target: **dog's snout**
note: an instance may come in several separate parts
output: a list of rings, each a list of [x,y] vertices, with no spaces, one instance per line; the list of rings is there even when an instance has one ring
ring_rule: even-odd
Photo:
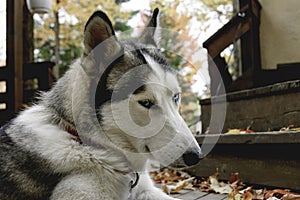
[[[202,158],[202,154],[201,151],[193,150],[195,151],[188,151],[183,154],[183,159],[185,164],[188,166],[196,165]]]

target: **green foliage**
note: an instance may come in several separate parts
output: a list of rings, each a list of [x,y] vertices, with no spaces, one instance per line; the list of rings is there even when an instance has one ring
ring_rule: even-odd
[[[117,31],[125,31],[131,28],[125,24],[131,15],[130,12],[121,12],[119,4],[128,0],[122,0],[116,1],[108,0],[110,1],[102,0],[60,0],[60,4],[52,7],[58,9],[59,16],[59,75],[62,75],[68,68],[72,61],[80,56],[81,50],[82,37],[85,23],[93,12],[99,9],[101,9],[107,12]],[[54,33],[55,31],[55,11],[52,11],[48,14],[43,16],[41,22],[35,23],[34,36],[34,44],[35,52],[39,52],[35,56],[35,61],[51,61],[55,62],[55,46],[56,46]]]
[[[127,31],[131,29],[132,28],[125,23],[121,21],[117,20],[116,21],[114,25],[114,29],[117,31],[119,31],[123,32]]]
[[[180,44],[180,39],[178,33],[173,31],[165,30],[166,31],[162,31],[161,42],[160,44],[162,48],[162,52],[168,60],[173,67],[177,70],[179,70],[183,60],[179,53],[182,47]],[[164,27],[164,24],[162,24],[162,27]]]
[[[61,50],[60,57],[62,61],[63,59],[64,63],[59,69],[59,75],[62,76],[71,64],[76,58],[79,58],[82,52],[81,51],[81,47],[79,47],[74,44],[70,43],[62,52]]]
[[[121,4],[130,0],[108,0],[98,0],[94,1],[88,0],[60,0],[61,4],[58,5],[59,11],[60,14],[65,13],[78,21],[74,24],[65,20],[65,22],[60,24],[60,68],[61,74],[65,71],[72,60],[80,55],[82,36],[84,25],[91,13],[100,8],[108,13],[113,22],[116,31],[124,32],[127,31],[129,35],[131,27],[127,25],[128,18],[129,19],[140,11],[120,12]],[[152,9],[159,7],[161,11],[161,26],[166,29],[170,30],[169,35],[163,36],[162,45],[164,51],[162,51],[176,69],[180,69],[180,67],[183,63],[182,59],[179,55],[183,48],[177,44],[180,39],[177,33],[181,31],[188,31],[190,25],[189,22],[194,16],[200,21],[205,21],[209,12],[217,12],[221,16],[227,15],[228,9],[222,9],[231,4],[231,0],[202,0],[201,3],[206,6],[204,10],[201,6],[195,6],[189,4],[197,4],[198,1],[192,1],[188,4],[179,0],[170,1],[164,0],[163,1],[153,0],[151,4]],[[53,12],[51,12],[48,17],[43,17],[43,25],[36,25],[34,30],[35,40],[35,49],[39,50],[39,54],[34,55],[36,60],[46,60],[55,61],[55,49],[54,30],[55,18]],[[184,13],[178,14],[176,10],[178,9],[179,5],[187,11]],[[199,27],[200,30],[204,30],[208,27],[203,23],[203,27]],[[189,8],[193,6],[193,10]]]
[[[44,61],[45,60],[50,61],[54,61],[55,58],[54,57],[55,52],[54,47],[52,44],[51,40],[46,40],[42,46],[40,46],[39,50],[38,48],[38,52],[35,59],[40,61],[40,60]]]

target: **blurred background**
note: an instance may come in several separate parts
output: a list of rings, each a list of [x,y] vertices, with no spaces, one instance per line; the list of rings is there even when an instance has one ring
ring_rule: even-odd
[[[198,99],[210,96],[209,85],[209,77],[207,71],[207,57],[206,52],[202,47],[202,43],[211,35],[230,19],[233,13],[233,4],[232,0],[192,0],[185,1],[179,0],[109,0],[58,0],[52,2],[51,10],[47,14],[33,13],[33,21],[29,20],[25,21],[27,27],[24,34],[30,37],[26,41],[27,48],[24,52],[26,62],[40,62],[49,61],[55,63],[52,73],[54,79],[61,77],[73,61],[81,55],[83,33],[84,25],[91,14],[96,10],[103,10],[108,14],[113,24],[117,34],[135,36],[133,30],[137,28],[142,28],[146,26],[152,10],[157,7],[160,9],[161,27],[166,29],[173,35],[163,36],[161,46],[165,55],[173,65],[179,72],[181,84],[183,88],[182,103],[182,114],[187,122],[191,126],[196,125],[199,120],[200,112]],[[5,66],[6,52],[6,42],[5,38],[6,34],[6,5],[4,0],[2,0],[0,11],[1,28],[0,61]],[[32,80],[27,83],[29,88],[38,88],[37,81]],[[194,129],[196,131],[200,128],[196,126]],[[27,13],[31,18],[32,13]]]

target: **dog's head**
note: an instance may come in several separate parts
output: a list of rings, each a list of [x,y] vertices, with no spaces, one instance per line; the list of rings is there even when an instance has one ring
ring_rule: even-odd
[[[140,37],[135,41],[119,41],[116,36],[112,25],[106,14],[100,11],[95,12],[88,21],[85,28],[84,37],[84,51],[83,60],[89,57],[93,58],[93,66],[97,66],[97,73],[100,77],[97,86],[95,98],[95,106],[97,113],[97,117],[104,131],[108,138],[125,151],[142,154],[159,161],[166,165],[170,164],[175,167],[182,167],[194,165],[201,159],[201,150],[195,139],[182,118],[178,112],[181,96],[181,91],[177,80],[176,73],[159,49],[160,35],[161,29],[159,28],[158,11],[156,8],[148,25],[142,32]]]

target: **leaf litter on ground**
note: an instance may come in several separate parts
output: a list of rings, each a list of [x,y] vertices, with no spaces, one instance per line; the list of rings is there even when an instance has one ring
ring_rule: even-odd
[[[202,192],[212,193],[227,194],[228,196],[227,200],[300,200],[300,194],[291,191],[287,189],[277,189],[269,190],[265,188],[261,189],[255,189],[251,186],[246,186],[239,178],[239,173],[232,173],[228,181],[219,181],[219,173],[217,172],[210,176],[206,178],[202,177],[193,177],[188,173],[182,170],[177,170],[165,168],[158,171],[150,172],[150,176],[151,176],[155,183],[161,184],[162,189],[165,193],[169,194],[173,194],[180,193],[181,190],[198,190]]]

